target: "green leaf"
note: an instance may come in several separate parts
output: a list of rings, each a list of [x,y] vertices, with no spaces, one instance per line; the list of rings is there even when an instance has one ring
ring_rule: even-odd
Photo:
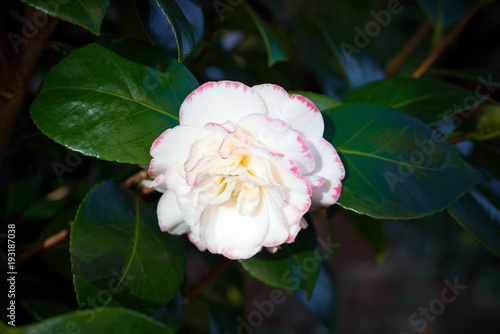
[[[478,184],[473,188],[456,203],[451,206],[448,211],[463,228],[478,242],[484,247],[500,258],[500,180],[493,176],[491,181]]]
[[[321,267],[317,282],[310,298],[308,299],[303,290],[297,290],[293,292],[294,296],[305,306],[307,310],[327,328],[333,333],[339,333],[339,319],[338,315],[340,314],[339,307],[339,294],[337,281],[327,265],[323,263]]]
[[[354,89],[371,82],[383,79],[385,75],[383,70],[373,57],[365,51],[357,48],[345,42],[338,43],[339,38],[335,38],[333,33],[331,31],[333,28],[326,24],[322,23],[318,23],[319,28],[330,49],[339,63],[343,73],[347,80],[350,87]]]
[[[334,130],[326,130],[326,134],[334,132],[334,138],[330,141],[339,153],[346,169],[346,176],[342,182],[343,186],[341,195],[337,203],[347,209],[379,219],[407,219],[420,217],[438,212],[447,207],[470,189],[475,184],[482,180],[482,175],[464,161],[439,133],[416,119],[396,110],[383,106],[355,104],[346,104],[326,111],[325,116],[334,125]],[[326,122],[327,128],[333,126]]]
[[[473,130],[470,134],[469,138],[473,140],[481,141],[485,141],[493,139],[500,136],[500,106],[491,104],[486,105],[482,105],[477,111],[474,115],[473,121],[474,125]]]
[[[279,250],[273,255],[264,249],[250,259],[243,260],[239,260],[245,270],[247,270],[252,276],[269,285],[294,290],[299,289],[304,289],[309,297],[311,294],[316,282],[321,264],[315,251],[320,249],[316,239],[316,233],[310,223],[308,228],[299,232],[295,241],[290,244],[283,244]]]
[[[80,207],[71,231],[70,247],[75,289],[80,306],[85,308],[91,306],[118,305],[149,313],[159,308],[172,299],[183,281],[186,262],[184,245],[182,238],[161,232],[157,220],[155,207],[143,202],[133,193],[121,189],[119,184],[112,180],[99,185],[91,191]]]
[[[81,26],[90,31],[96,35],[99,35],[102,22],[110,0],[88,0],[84,1],[66,0],[42,1],[32,0],[21,0],[24,2],[50,15]]]
[[[301,91],[292,91],[294,92],[289,92],[289,94],[295,94],[303,96],[312,101],[321,112],[326,110],[332,108],[336,107],[342,104],[342,103],[334,99],[318,93]]]
[[[254,22],[258,29],[263,39],[267,49],[268,57],[268,66],[271,66],[280,61],[285,61],[289,59],[289,54],[285,39],[281,38],[272,26],[268,24],[244,1],[242,4]]]
[[[37,97],[31,106],[31,114],[34,121],[43,133],[57,142],[75,151],[107,160],[132,163],[148,164],[151,158],[149,152],[153,141],[164,131],[178,124],[178,113],[180,105],[186,96],[198,86],[196,80],[184,66],[171,59],[164,51],[145,43],[127,40],[94,43],[75,51],[61,61],[48,73]]]
[[[387,106],[401,110],[419,119],[425,123],[431,125],[443,120],[477,105],[486,98],[483,96],[477,96],[471,91],[455,85],[438,80],[426,78],[413,79],[411,78],[391,78],[368,84],[353,91],[346,96],[343,103],[354,103],[375,104]]]
[[[202,9],[199,1],[195,0],[136,0],[135,2],[143,23],[155,44],[168,50],[174,50],[178,57],[178,61],[181,62],[190,55],[194,53],[201,42],[203,35],[204,19]]]
[[[388,250],[388,242],[381,222],[368,216],[364,215],[359,215],[351,211],[347,211],[349,219],[358,233],[372,248],[375,254],[375,258],[376,262],[382,262],[386,255]]]
[[[134,311],[115,307],[111,308],[93,309],[73,312],[57,316],[34,324],[11,328],[9,333],[18,334],[64,333],[81,333],[104,334],[138,333],[159,334],[173,334],[174,332],[165,326],[144,315]]]

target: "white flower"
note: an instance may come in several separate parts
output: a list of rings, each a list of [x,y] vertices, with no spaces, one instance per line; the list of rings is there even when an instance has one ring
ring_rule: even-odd
[[[323,138],[324,125],[322,115],[311,101],[299,95],[288,95],[284,89],[275,85],[267,84],[250,87],[237,82],[223,81],[206,83],[191,93],[183,102],[180,109],[180,125],[166,131],[155,141],[151,149],[152,160],[148,172],[155,179],[145,184],[164,193],[159,201],[157,211],[161,230],[176,234],[188,234],[189,238],[199,249],[221,254],[231,259],[242,259],[251,257],[265,247],[275,247],[284,243],[292,243],[301,228],[307,226],[302,218],[312,205],[325,207],[335,203],[340,194],[344,168],[333,146]]]

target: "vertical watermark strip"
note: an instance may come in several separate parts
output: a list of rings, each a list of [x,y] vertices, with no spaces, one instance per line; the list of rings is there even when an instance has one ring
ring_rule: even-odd
[[[16,237],[15,228],[15,224],[8,224],[7,235],[7,280],[7,294],[8,304],[6,318],[8,318],[8,325],[15,327],[16,315],[16,274],[17,276],[16,267],[16,252],[15,235]]]

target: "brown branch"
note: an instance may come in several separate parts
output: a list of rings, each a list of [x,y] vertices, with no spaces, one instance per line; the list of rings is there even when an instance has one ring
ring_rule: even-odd
[[[474,5],[467,13],[448,34],[445,38],[442,43],[435,47],[424,61],[417,70],[413,73],[412,77],[417,78],[421,77],[434,62],[437,58],[446,48],[453,40],[462,30],[478,11],[480,7],[480,0],[474,4]]]
[[[447,140],[449,144],[453,144],[464,141],[468,140],[470,136],[471,135],[467,134],[466,135],[458,137],[447,139]]]
[[[2,75],[7,73],[7,76],[3,76],[0,85],[0,117],[0,162],[5,153],[14,124],[19,113],[24,108],[29,82],[45,44],[54,31],[59,20],[48,16],[46,25],[39,28],[35,35],[31,39],[24,36],[19,36],[26,43],[20,43],[18,50],[14,54],[10,61],[2,59]],[[45,15],[36,9],[23,3],[24,13],[24,19],[32,21],[35,15]],[[2,58],[6,57],[5,50],[0,52]],[[5,36],[2,24],[1,39]]]
[[[124,182],[124,186],[128,188],[129,188],[138,184],[143,180],[147,178],[148,176],[148,171],[146,170],[142,170],[131,176],[126,180]]]
[[[398,70],[404,62],[420,43],[430,30],[432,26],[432,20],[427,19],[418,29],[403,48],[396,56],[386,69],[386,76],[389,77],[394,75]]]
[[[0,16],[0,77],[3,81],[0,81],[0,90],[9,83],[4,81],[11,79],[11,74],[12,70],[10,60],[10,55],[7,44],[7,36],[5,33],[3,22]]]
[[[196,285],[194,286],[184,299],[185,303],[187,303],[199,294],[205,287],[207,285],[225,269],[232,261],[232,260],[226,258],[225,257],[223,261],[222,261],[211,271]]]
[[[33,258],[38,255],[53,247],[63,241],[68,237],[70,232],[70,228],[68,227],[55,234],[44,240],[42,244],[35,247],[24,252],[16,257],[16,268],[20,267]]]

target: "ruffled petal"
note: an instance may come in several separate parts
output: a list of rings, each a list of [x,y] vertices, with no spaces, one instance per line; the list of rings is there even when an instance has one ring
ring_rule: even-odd
[[[307,135],[323,137],[324,128],[324,122],[321,114],[312,101],[300,95],[289,95],[282,87],[271,84],[263,84],[261,85],[253,86],[252,89],[257,92],[264,101],[268,110],[268,117],[277,118],[285,121],[291,125],[293,129]]]
[[[313,205],[325,207],[332,205],[337,201],[340,195],[342,186],[341,181],[345,175],[345,169],[335,149],[329,142],[322,138],[318,137],[306,137],[306,141],[312,152],[316,162],[316,167],[311,173],[304,175],[311,183],[315,182],[319,179],[325,179],[321,186],[312,189],[312,194],[311,198]]]
[[[312,191],[310,186],[306,179],[299,173],[297,168],[292,161],[289,161],[287,166],[278,166],[280,172],[276,179],[285,189],[283,192],[285,198],[283,199],[284,204],[281,209],[283,214],[285,217],[289,234],[288,238],[284,241],[287,243],[293,242],[296,236],[301,229],[301,221],[303,216],[309,209],[311,205],[311,199]]]
[[[201,130],[201,127],[191,126],[177,126],[163,132],[161,136],[156,139],[151,148],[150,153],[153,158],[151,161],[148,172],[152,177],[156,177],[166,172],[173,164],[183,164],[187,157],[191,148],[192,143],[195,141]]]
[[[289,159],[293,160],[298,166],[301,173],[307,173],[312,171],[315,166],[315,161],[308,147],[301,134],[293,130],[289,124],[281,120],[267,117],[263,115],[249,115],[240,120],[239,125],[244,129],[251,133],[261,144],[275,152],[283,155]]]
[[[235,122],[239,121],[244,116],[255,113],[262,114],[267,114],[266,106],[260,96],[249,87],[239,82],[225,81],[209,82],[202,85],[194,91],[185,99],[180,108],[180,124],[185,125],[190,125],[203,126],[208,123],[223,123],[229,120]]]
[[[164,232],[166,231],[174,235],[184,234],[190,231],[190,227],[185,223],[183,215],[177,203],[176,196],[173,192],[167,191],[162,195],[158,204],[157,211],[160,229]]]

